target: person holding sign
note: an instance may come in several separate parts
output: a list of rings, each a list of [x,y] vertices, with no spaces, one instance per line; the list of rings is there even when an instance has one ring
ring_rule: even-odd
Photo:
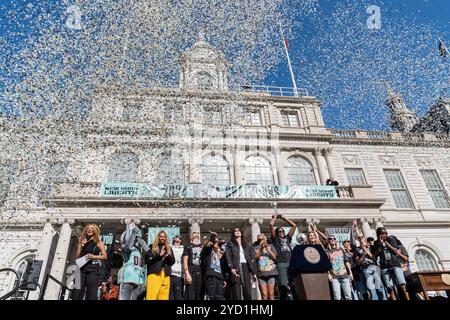
[[[161,230],[155,238],[150,249],[145,253],[145,257],[144,259],[147,265],[147,287],[146,300],[169,300],[171,267],[175,262],[174,254],[169,244],[167,234],[165,231]]]
[[[76,257],[77,259],[76,263],[80,268],[81,273],[80,282],[80,289],[74,291],[74,300],[83,300],[86,295],[86,300],[98,300],[98,285],[101,275],[101,269],[100,260],[107,260],[107,256],[104,244],[100,239],[100,228],[95,224],[88,224],[83,230],[78,242]]]
[[[269,225],[270,229],[271,238],[276,250],[276,259],[278,275],[278,287],[280,298],[280,300],[287,300],[287,297],[289,289],[288,280],[288,276],[287,272],[291,256],[292,251],[291,246],[292,238],[295,232],[297,225],[283,215],[278,213],[277,208],[275,203],[274,207],[277,214],[272,215],[272,219]],[[284,221],[288,223],[291,227],[287,235],[286,235],[283,227],[274,228],[275,221],[278,217]]]

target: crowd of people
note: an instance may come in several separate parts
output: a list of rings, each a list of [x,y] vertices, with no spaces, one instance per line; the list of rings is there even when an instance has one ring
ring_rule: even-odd
[[[202,243],[199,232],[193,230],[188,243],[183,244],[181,236],[175,236],[170,244],[167,232],[160,230],[149,247],[140,238],[140,230],[136,227],[127,229],[123,247],[129,246],[133,248],[124,259],[124,271],[119,272],[119,284],[117,277],[111,277],[106,281],[99,283],[101,261],[107,258],[104,246],[100,239],[100,229],[94,224],[86,226],[79,240],[77,251],[77,258],[86,257],[87,263],[81,267],[81,289],[75,291],[72,299],[101,300],[204,300],[252,300],[257,299],[252,289],[257,283],[261,300],[275,300],[277,288],[279,300],[296,299],[294,280],[287,274],[293,250],[293,237],[298,225],[283,215],[274,215],[269,223],[270,235],[259,234],[255,243],[247,242],[240,227],[233,229],[229,240],[221,239],[216,232],[210,231],[209,239]],[[331,265],[328,275],[330,293],[334,300],[409,300],[404,274],[409,272],[407,251],[399,239],[387,233],[386,228],[377,228],[376,233],[377,239],[365,238],[359,231],[355,220],[352,226],[356,241],[348,239],[339,244],[335,235],[322,233],[314,224],[310,225],[306,234],[300,232],[296,240],[301,244],[320,245],[325,251]],[[278,218],[289,225],[289,232],[280,226],[275,229],[275,223]],[[136,280],[125,282],[123,274],[129,272],[132,279],[134,271]]]

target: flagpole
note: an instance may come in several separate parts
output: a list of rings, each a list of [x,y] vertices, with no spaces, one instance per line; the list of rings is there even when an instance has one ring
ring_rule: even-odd
[[[440,42],[443,46],[445,50],[447,53],[448,54],[450,55],[450,53],[447,48],[445,44],[441,39],[439,36],[438,38]]]
[[[286,54],[289,67],[292,81],[294,89],[294,94],[296,98],[298,95],[298,91],[292,67],[291,61],[289,55],[288,47],[287,46],[286,41],[282,27],[281,20],[279,22],[281,37],[282,35],[282,39]]]
[[[126,58],[126,53],[128,49],[128,45],[130,33],[130,31],[128,28],[126,31],[124,44],[123,47],[122,62],[121,60],[120,72],[122,76],[123,76],[125,72],[124,69],[125,62]]]

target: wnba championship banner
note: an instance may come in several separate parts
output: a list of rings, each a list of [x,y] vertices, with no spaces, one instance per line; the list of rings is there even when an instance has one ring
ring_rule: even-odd
[[[303,186],[295,185],[291,186],[281,185],[266,186],[258,185],[241,185],[219,186],[196,184],[186,184],[160,185],[156,186],[147,184],[107,182],[102,184],[100,193],[100,197],[105,198],[141,198],[164,199],[333,199],[337,198],[336,190],[334,186]]]

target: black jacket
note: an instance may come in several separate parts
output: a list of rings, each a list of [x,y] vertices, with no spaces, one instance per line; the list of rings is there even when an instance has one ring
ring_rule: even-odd
[[[205,279],[208,277],[213,277],[217,278],[221,280],[227,279],[229,273],[228,270],[228,266],[226,262],[226,257],[225,252],[220,260],[221,269],[222,273],[218,273],[212,270],[210,266],[211,261],[213,256],[213,248],[212,244],[208,244],[210,245],[205,245],[202,249],[201,254],[200,254],[202,259],[206,270],[204,274],[205,275]]]
[[[374,244],[373,252],[380,257],[380,265],[381,269],[384,269],[396,267],[400,267],[403,260],[389,249],[388,248],[391,258],[390,260],[386,260],[386,257],[383,248],[383,246],[379,240],[376,240]],[[400,240],[393,236],[388,236],[386,241],[390,243],[395,249],[400,249],[404,255],[408,255]]]
[[[235,245],[231,240],[226,245],[226,249],[225,251],[227,264],[229,269],[235,269],[240,270],[240,249],[239,245]],[[243,246],[244,253],[247,263],[252,274],[256,275],[256,257],[255,259],[256,254],[254,249],[251,245],[247,244],[247,245]]]
[[[147,273],[148,275],[161,272],[162,268],[164,268],[165,275],[171,275],[171,267],[175,262],[175,260],[172,248],[170,248],[171,252],[170,251],[170,256],[167,256],[164,260],[159,254],[155,255],[152,252],[150,247],[150,250],[145,253],[144,260],[147,265]],[[159,247],[159,251],[161,250],[162,246],[161,244]]]

